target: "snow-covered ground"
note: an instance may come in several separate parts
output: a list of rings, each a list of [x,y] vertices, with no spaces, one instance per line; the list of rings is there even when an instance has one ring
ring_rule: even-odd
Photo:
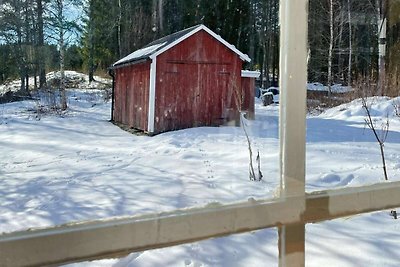
[[[315,83],[308,83],[307,86],[307,90],[312,91],[321,91],[328,92],[328,86],[322,84],[318,82],[313,82]],[[349,86],[344,86],[341,84],[333,84],[331,87],[331,92],[334,93],[342,93],[351,92],[353,89]]]
[[[273,197],[279,184],[278,173],[278,105],[265,106],[256,100],[256,120],[248,123],[254,151],[260,150],[262,172],[265,176],[261,182],[253,182],[248,180],[248,154],[246,140],[242,129],[234,127],[203,127],[170,132],[151,137],[131,135],[110,123],[110,103],[103,100],[103,92],[99,90],[69,89],[69,111],[62,115],[43,114],[39,120],[35,113],[35,101],[16,102],[0,105],[0,232],[9,232],[30,228],[50,226],[68,222],[165,211],[181,208],[206,205],[212,202],[229,203],[253,198],[257,199]],[[384,181],[378,145],[369,129],[364,125],[364,113],[359,100],[328,110],[318,116],[307,117],[307,190],[312,190],[377,183]],[[306,266],[399,266],[400,262],[400,220],[394,220],[386,210],[317,224],[307,224],[306,229]],[[69,266],[277,266],[278,250],[276,228],[253,232],[173,247],[132,254],[125,258],[74,264]],[[393,101],[400,101],[386,98],[376,98],[372,107],[372,113],[377,124],[388,115],[390,119],[390,131],[385,146],[389,178],[393,180],[400,180],[400,118],[394,115]]]
[[[106,88],[110,86],[111,82],[109,79],[103,78],[99,76],[94,77],[95,81],[89,83],[89,77],[81,73],[74,71],[69,71],[65,71],[65,75],[68,79],[69,83],[68,85],[71,87],[83,89],[93,89]],[[15,92],[19,90],[21,84],[19,80],[15,80],[4,84],[0,84],[0,97],[4,94],[9,91]],[[47,82],[50,86],[57,82],[61,76],[61,72],[54,71],[47,73],[46,78]],[[30,89],[34,89],[34,77],[29,77],[29,85]],[[37,83],[39,79],[37,76]]]

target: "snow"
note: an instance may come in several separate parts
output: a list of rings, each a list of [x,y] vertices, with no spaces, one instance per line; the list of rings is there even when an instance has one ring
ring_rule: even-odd
[[[194,206],[204,206],[211,203],[224,203],[273,197],[279,185],[278,168],[278,121],[279,105],[265,106],[256,98],[256,120],[247,122],[254,151],[260,151],[263,182],[251,182],[248,178],[248,156],[247,145],[243,130],[237,127],[202,127],[164,133],[153,137],[133,135],[110,123],[110,103],[103,100],[104,91],[99,89],[68,89],[69,111],[60,115],[48,113],[39,117],[35,113],[37,102],[33,101],[14,102],[0,105],[0,209],[0,233],[56,225],[74,221],[98,219],[105,217],[133,215],[165,211]],[[369,129],[364,125],[364,115],[359,99],[328,110],[317,116],[307,116],[307,176],[306,187],[307,191],[371,184],[383,181],[379,147]],[[389,216],[389,211],[381,211],[306,226],[306,266],[399,266],[399,221]],[[258,231],[167,248],[135,253],[123,258],[73,264],[68,266],[277,266],[278,250],[276,228]],[[393,104],[400,100],[377,97],[368,99],[372,106],[374,119],[378,123],[388,115],[390,122],[390,131],[385,146],[389,177],[392,181],[400,178],[400,120],[395,114]]]
[[[308,83],[307,86],[307,90],[312,91],[322,91],[327,92],[328,90],[328,86],[324,86],[324,85],[318,82],[313,82],[315,83]],[[331,91],[334,93],[342,93],[351,92],[353,89],[349,86],[344,86],[341,84],[335,84],[331,86]]]
[[[259,78],[260,74],[260,72],[258,71],[242,70],[241,73],[241,77],[257,78]]]
[[[74,88],[87,89],[94,89],[105,88],[110,87],[111,83],[110,79],[103,78],[99,76],[94,76],[95,81],[89,82],[88,76],[78,72],[66,70],[64,75],[67,77],[67,81],[69,81]],[[4,95],[7,91],[17,92],[20,88],[20,80],[15,80],[4,84],[0,84],[0,96]],[[49,85],[54,85],[61,76],[61,72],[49,72],[46,76],[46,80]],[[29,80],[30,89],[33,89],[34,83],[34,77],[30,77]],[[37,76],[37,82],[39,79]]]
[[[317,82],[307,83],[307,90],[310,91],[328,92],[328,86],[323,85],[322,83]],[[341,84],[333,84],[331,87],[332,94],[333,93],[346,93],[354,91],[352,90],[354,89],[349,86],[344,86]],[[269,88],[274,88],[279,89],[278,87],[271,87]]]
[[[158,49],[166,44],[166,42],[162,42],[164,43],[161,43],[150,46],[137,50],[121,59],[117,61],[112,65],[114,66],[123,63],[128,62],[134,59],[142,57],[148,55],[150,55]]]

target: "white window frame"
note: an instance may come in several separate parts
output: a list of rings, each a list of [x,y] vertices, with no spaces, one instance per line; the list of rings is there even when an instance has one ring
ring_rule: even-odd
[[[329,190],[310,193],[305,193],[305,143],[306,121],[307,30],[308,0],[280,0],[281,43],[280,68],[281,103],[280,108],[280,162],[281,194],[278,198],[270,200],[251,201],[214,207],[184,209],[166,213],[70,224],[38,230],[30,230],[0,235],[0,262],[2,266],[38,266],[62,264],[87,260],[120,257],[136,251],[165,247],[228,235],[273,227],[279,227],[279,266],[305,266],[304,244],[305,240],[305,223],[328,220],[356,214],[392,208],[400,207],[400,182],[383,183],[360,187]]]

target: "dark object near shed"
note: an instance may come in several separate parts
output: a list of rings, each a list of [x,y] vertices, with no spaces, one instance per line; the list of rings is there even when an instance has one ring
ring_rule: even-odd
[[[198,25],[159,39],[115,62],[111,68],[114,83],[113,90],[112,121],[152,134],[173,130],[201,126],[215,126],[225,124],[233,121],[238,125],[239,115],[238,110],[247,112],[249,118],[254,118],[254,82],[257,72],[242,71],[242,61],[250,61],[249,57],[238,50],[219,36],[203,25]]]

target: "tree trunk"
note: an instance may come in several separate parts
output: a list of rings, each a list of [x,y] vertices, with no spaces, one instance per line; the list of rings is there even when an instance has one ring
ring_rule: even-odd
[[[272,61],[273,73],[272,71],[273,77],[272,77],[274,85],[272,86],[277,86],[279,77],[279,52],[280,46],[279,33],[279,29],[277,13],[276,12],[271,14],[271,18],[273,27],[272,36],[272,43],[271,47],[273,52],[272,53],[273,57]],[[275,0],[274,10],[278,10],[279,9],[277,0],[276,2]]]
[[[45,70],[44,47],[44,39],[43,18],[43,5],[42,0],[36,0],[37,6],[37,30],[38,32],[37,49],[39,80],[39,87],[42,88],[46,86],[46,74]]]
[[[158,0],[158,14],[159,28],[159,32],[163,33],[164,32],[163,17],[163,0]]]
[[[344,81],[343,61],[342,57],[343,51],[342,42],[343,36],[344,20],[344,14],[341,4],[338,9],[340,13],[340,21],[338,27],[339,27],[338,36],[338,66],[337,70],[338,74],[337,74],[341,81]]]
[[[34,88],[35,92],[38,88],[37,77],[37,69],[35,68],[33,75]]]
[[[28,69],[26,69],[25,74],[25,90],[23,91],[28,92],[29,92],[29,73]]]
[[[26,72],[25,63],[26,59],[24,55],[22,35],[22,21],[20,20],[22,15],[21,11],[21,7],[19,3],[15,4],[15,13],[17,14],[18,18],[16,22],[17,42],[17,57],[18,61],[17,64],[21,83],[19,88],[20,92],[24,92],[26,88],[25,81]]]
[[[154,34],[154,36],[158,37],[158,21],[157,17],[158,13],[157,4],[158,4],[158,0],[153,0],[152,3],[152,30]]]
[[[261,88],[265,88],[265,84],[264,82],[268,74],[266,63],[267,48],[266,47],[267,41],[268,35],[267,37],[266,26],[266,19],[261,17],[260,43],[261,57],[260,56],[261,65],[260,86]],[[268,14],[267,12],[268,10],[266,6],[268,4],[264,3],[263,4],[263,14]]]
[[[89,55],[88,59],[89,71],[88,75],[89,77],[89,82],[93,82],[94,80],[94,36],[93,32],[95,28],[94,23],[94,15],[93,13],[94,7],[93,5],[94,1],[90,1],[89,4],[89,20],[88,24],[89,24],[88,30],[89,48]]]
[[[378,95],[385,95],[385,86],[386,70],[385,65],[386,43],[386,0],[377,0],[376,3],[377,7],[378,25],[378,49],[379,53],[378,62],[378,70],[379,74],[378,81]]]
[[[254,13],[255,15],[253,0],[250,0],[249,2],[250,8],[249,6],[250,12],[250,16],[248,22],[249,23],[248,26],[250,33],[250,37],[249,35],[250,41],[249,39],[248,53],[250,57],[250,58],[255,59],[255,37],[256,35]],[[254,61],[252,60],[250,63],[250,68],[252,69],[254,65]]]
[[[347,82],[348,86],[351,86],[352,80],[352,34],[351,15],[351,5],[350,1],[352,0],[347,0],[348,21],[349,35],[349,50],[348,63],[348,67]]]
[[[239,26],[237,30],[237,38],[236,47],[239,47],[240,45],[241,38],[242,32],[242,19],[240,19],[239,22]]]
[[[329,0],[329,13],[330,33],[329,45],[328,58],[328,75],[327,79],[328,87],[328,97],[331,97],[332,92],[331,90],[332,80],[333,82],[332,75],[332,65],[333,55],[334,31],[334,27],[333,22],[334,24],[333,17],[333,0]]]
[[[29,10],[30,9],[28,1],[25,1],[24,12],[24,30],[25,34],[24,41],[24,65],[23,70],[24,68],[25,83],[24,94],[28,95],[29,93],[29,77],[30,65],[32,62],[31,48],[32,44],[32,39],[30,27],[30,23]]]
[[[121,41],[122,35],[122,11],[121,0],[118,0],[118,13],[117,26],[117,30],[118,48],[119,58],[121,58],[123,53],[122,52],[122,45]]]
[[[63,0],[57,0],[58,17],[59,29],[59,40],[60,58],[59,56],[60,62],[60,97],[61,97],[60,101],[61,107],[60,105],[61,110],[66,110],[67,108],[67,102],[65,88],[65,77],[64,60],[65,56],[64,37],[64,21],[63,8],[64,8],[63,4]]]

